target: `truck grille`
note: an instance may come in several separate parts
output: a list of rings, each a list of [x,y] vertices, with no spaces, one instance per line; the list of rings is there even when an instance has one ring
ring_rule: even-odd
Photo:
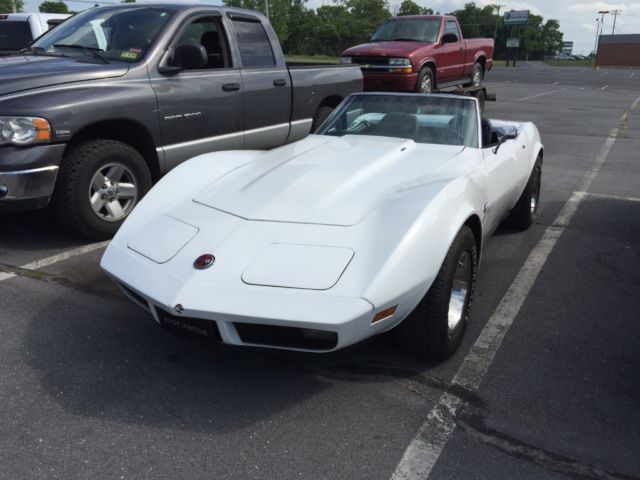
[[[352,56],[352,62],[362,65],[388,65],[388,57],[378,56],[374,57],[366,56]]]

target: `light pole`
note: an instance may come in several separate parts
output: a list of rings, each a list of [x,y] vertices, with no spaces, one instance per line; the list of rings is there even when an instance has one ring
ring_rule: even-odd
[[[497,30],[498,26],[500,9],[503,7],[505,7],[507,5],[495,4],[493,6],[496,10],[497,8],[497,17],[495,25],[494,34],[494,41],[497,37]]]
[[[597,13],[601,14],[600,26],[600,30],[601,34],[603,32],[604,22],[604,14],[607,14],[611,12],[609,11],[600,11]]]
[[[13,13],[17,13],[17,9],[15,0],[11,0],[12,9]]]
[[[614,10],[611,12],[614,16],[614,19],[612,31],[612,36],[615,32],[615,26],[618,13],[619,14],[623,11],[621,10]]]

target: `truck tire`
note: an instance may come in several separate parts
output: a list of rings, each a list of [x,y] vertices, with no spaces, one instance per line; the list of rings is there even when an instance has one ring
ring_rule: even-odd
[[[529,228],[535,221],[537,214],[539,201],[541,182],[541,160],[539,156],[524,190],[516,204],[509,214],[507,220],[507,224],[516,229],[523,231]]]
[[[426,294],[414,310],[397,328],[397,338],[401,345],[412,354],[436,360],[442,360],[455,353],[462,340],[474,294],[478,263],[478,253],[475,237],[470,228],[465,225],[458,232],[449,249],[437,276]]]
[[[421,93],[431,93],[435,88],[435,76],[433,70],[428,66],[424,66],[420,71],[416,85],[416,92]]]
[[[91,239],[100,240],[111,238],[138,202],[151,187],[152,181],[148,167],[140,153],[129,145],[119,141],[104,139],[85,141],[72,147],[64,156],[59,172],[52,200],[54,210],[59,220],[74,232]]]
[[[329,115],[334,111],[334,107],[323,105],[319,106],[315,113],[313,118],[312,125],[310,133],[314,133]]]
[[[470,83],[464,84],[464,87],[479,86],[482,84],[483,76],[484,71],[482,65],[477,61],[474,65],[472,70],[471,81]]]

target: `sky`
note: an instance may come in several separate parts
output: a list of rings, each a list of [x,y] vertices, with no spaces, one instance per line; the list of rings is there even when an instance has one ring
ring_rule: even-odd
[[[501,12],[509,10],[529,10],[533,13],[543,16],[544,20],[554,18],[560,21],[560,29],[564,34],[564,41],[574,41],[573,53],[589,54],[594,48],[596,35],[596,19],[601,17],[597,11],[616,10],[622,11],[616,18],[615,33],[635,33],[640,34],[640,0],[627,0],[622,2],[561,0],[524,0],[520,1],[498,0],[475,0],[476,5],[481,6],[499,3],[503,5]],[[463,7],[470,0],[413,0],[422,6],[429,7],[442,13],[446,13]],[[72,10],[79,11],[92,6],[93,1],[79,2],[64,0]],[[604,14],[603,34],[611,34],[614,18],[613,14]],[[25,0],[25,11],[36,11],[41,0]],[[333,0],[308,0],[307,7],[314,8],[326,4],[331,4]],[[192,0],[188,3],[198,3],[221,4],[218,0]],[[402,0],[388,0],[391,8],[400,4]],[[105,3],[118,3],[117,0],[105,0]],[[140,2],[148,0],[137,0]]]

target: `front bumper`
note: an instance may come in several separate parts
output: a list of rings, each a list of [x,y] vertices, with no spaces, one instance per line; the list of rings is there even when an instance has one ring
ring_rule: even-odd
[[[23,148],[15,147],[0,147],[0,211],[10,211],[44,207],[48,204],[53,191],[59,167],[65,147],[64,143]]]
[[[168,313],[171,321],[181,318],[188,320],[204,320],[215,323],[222,342],[234,345],[257,346],[305,351],[325,352],[340,349],[388,329],[389,325],[383,320],[372,325],[373,307],[366,299],[344,297],[306,290],[286,288],[231,285],[227,288],[215,287],[197,281],[195,276],[187,281],[172,275],[161,265],[152,263],[143,257],[112,242],[102,258],[101,266],[116,282],[130,299],[150,312],[159,324]],[[315,347],[313,342],[305,343],[305,336],[321,340]],[[296,338],[302,340],[299,344],[295,344]]]
[[[417,73],[404,74],[398,73],[379,73],[367,71],[363,71],[364,83],[364,91],[400,91],[415,92],[418,77]]]

